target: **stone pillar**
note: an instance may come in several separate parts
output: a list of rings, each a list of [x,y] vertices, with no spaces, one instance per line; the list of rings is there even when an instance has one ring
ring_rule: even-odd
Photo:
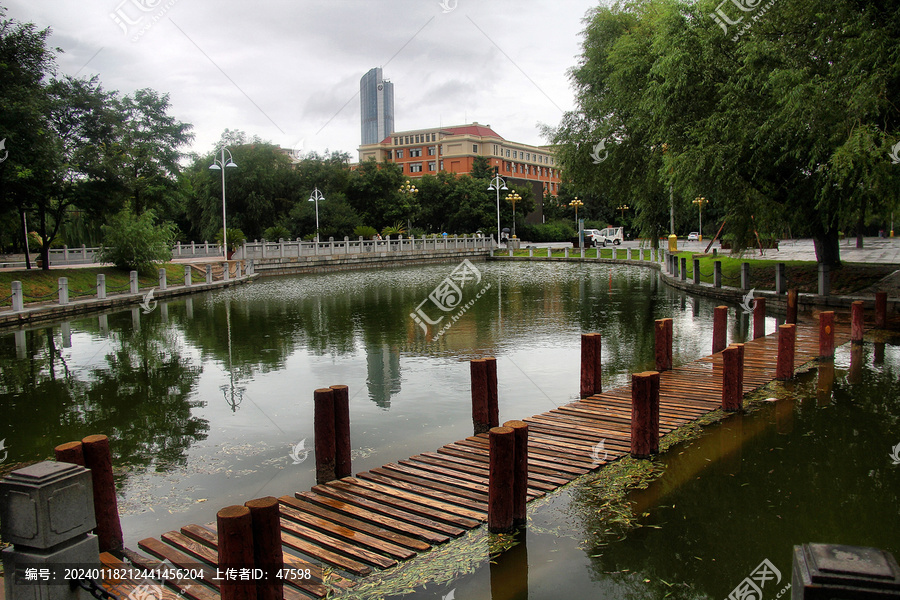
[[[13,281],[11,284],[12,308],[14,312],[21,312],[24,308],[24,298],[21,281]]]
[[[107,295],[106,290],[106,283],[104,274],[98,274],[96,278],[96,295],[98,299],[106,299]]]
[[[189,265],[185,265],[184,270],[184,286],[191,286],[192,282],[192,267]]]
[[[350,244],[349,237],[345,235],[344,240],[344,244],[345,254],[350,254]]]
[[[818,294],[821,296],[826,296],[830,294],[830,269],[829,265],[823,264],[818,264]]]
[[[681,257],[680,260],[680,280],[682,281],[686,281],[686,269],[687,261],[686,257]]]
[[[714,288],[722,288],[722,270],[721,261],[714,261]]]
[[[212,283],[212,268],[211,264],[207,264],[206,267],[206,282],[207,284]]]
[[[700,259],[696,258],[693,258],[693,282],[696,286],[700,284]]]
[[[68,280],[65,276],[58,279],[58,289],[59,305],[67,305],[69,302]]]
[[[745,262],[741,264],[741,290],[750,290],[750,263]]]
[[[158,269],[158,285],[160,290],[167,290],[167,271],[163,268]]]
[[[96,526],[94,513],[91,474],[85,467],[62,462],[44,461],[12,472],[0,481],[0,523],[2,539],[14,545],[3,550],[5,597],[9,600],[82,600],[90,598],[90,594],[76,587],[73,591],[69,585],[60,585],[64,575],[60,566],[67,565],[88,568],[100,566],[98,538],[89,532]],[[50,569],[58,582],[24,581],[24,569],[29,568]]]
[[[138,271],[130,271],[129,277],[130,291],[131,294],[135,294],[139,293]]]
[[[786,267],[785,263],[776,263],[775,282],[775,290],[778,295],[785,294],[787,290],[786,275]]]
[[[826,544],[811,543],[793,547],[791,598],[795,600],[812,600],[820,598],[851,598],[862,600],[900,597],[900,567],[892,554],[879,548]],[[767,589],[766,597],[770,597]]]
[[[223,268],[223,281],[229,281],[230,274],[229,273],[229,265],[227,261],[221,263]]]

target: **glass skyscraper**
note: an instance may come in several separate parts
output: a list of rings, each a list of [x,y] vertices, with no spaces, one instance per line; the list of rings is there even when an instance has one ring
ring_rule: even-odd
[[[394,131],[394,105],[393,84],[383,79],[382,68],[373,68],[364,75],[360,81],[361,141],[362,145],[378,143]]]

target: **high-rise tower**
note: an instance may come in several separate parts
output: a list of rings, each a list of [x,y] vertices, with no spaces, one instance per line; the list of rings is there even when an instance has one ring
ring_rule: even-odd
[[[378,143],[394,131],[394,107],[393,84],[389,81],[384,81],[381,68],[373,68],[360,79],[361,139],[363,145]]]

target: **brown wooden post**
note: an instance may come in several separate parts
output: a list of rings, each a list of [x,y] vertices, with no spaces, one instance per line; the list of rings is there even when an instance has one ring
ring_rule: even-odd
[[[489,486],[488,509],[488,528],[491,533],[505,533],[513,530],[513,511],[515,444],[515,430],[510,427],[494,427],[489,430]]]
[[[282,545],[279,501],[275,498],[270,496],[245,502],[245,506],[250,512],[252,531],[252,544],[255,567],[263,569],[265,576],[265,580],[257,580],[256,585],[257,600],[283,600],[283,588],[282,579],[278,577],[280,570],[284,567]]]
[[[489,424],[488,397],[488,368],[485,359],[475,359],[470,361],[471,390],[472,406],[472,415],[474,430],[474,434],[486,433],[491,428]]]
[[[795,349],[796,341],[796,324],[784,324],[779,326],[778,331],[778,351],[776,369],[776,379],[783,381],[793,378],[794,374]]]
[[[728,310],[727,306],[719,306],[714,309],[713,331],[712,352],[713,354],[723,351],[726,346],[727,332],[727,314]]]
[[[54,450],[56,461],[61,462],[85,466],[84,459],[82,442],[77,441],[75,442],[69,442],[56,446]]]
[[[672,370],[672,346],[673,342],[672,335],[673,327],[671,318],[662,319],[656,320],[655,333],[655,350],[656,370],[661,371]]]
[[[487,368],[487,386],[488,428],[499,426],[499,407],[498,384],[496,357],[484,357]]]
[[[85,467],[91,470],[94,504],[97,526],[95,531],[98,539],[101,552],[122,550],[123,546],[123,535],[118,510],[110,447],[108,438],[104,435],[91,435],[82,439],[82,448]]]
[[[864,331],[864,305],[863,301],[854,301],[851,305],[851,339],[852,343],[857,344],[863,343]]]
[[[820,320],[819,333],[819,358],[833,358],[834,354],[834,311],[822,311],[819,316]]]
[[[798,289],[789,289],[787,295],[787,307],[786,324],[797,324],[798,299]]]
[[[221,570],[222,578],[220,585],[220,592],[221,600],[256,600],[257,596],[256,587],[252,581],[242,581],[236,578],[225,578],[226,569],[254,568],[254,555],[252,521],[250,509],[245,506],[235,506],[227,506],[217,512],[218,557],[217,566]]]
[[[513,494],[513,525],[519,527],[525,525],[527,515],[526,511],[528,479],[528,424],[522,421],[515,420],[505,422],[502,426],[512,428],[515,432],[515,448]]]
[[[887,314],[887,292],[875,292],[875,328],[882,329],[886,328]]]
[[[660,374],[655,371],[632,374],[632,407],[631,430],[631,457],[645,459],[658,452],[659,448],[659,388]]]
[[[600,376],[599,369],[600,361],[598,355],[600,351],[600,334],[594,333],[590,333],[581,335],[581,363],[580,392],[581,398],[586,398],[595,394],[597,389],[600,388],[599,380]]]
[[[742,403],[743,391],[742,387],[743,373],[743,360],[742,362],[743,348],[733,345],[723,350],[722,355],[723,364],[722,377],[722,406],[723,410],[731,412],[740,411],[742,408]]]
[[[335,480],[336,443],[335,436],[334,390],[327,388],[321,388],[314,391],[314,426],[316,469],[316,480],[319,485]]]
[[[335,439],[335,478],[339,479],[352,475],[351,454],[350,419],[349,400],[349,388],[345,385],[330,386],[334,393]]]
[[[757,339],[765,336],[766,298],[759,297],[754,300],[753,321],[753,339]]]
[[[847,380],[851,385],[855,385],[861,383],[862,377],[863,352],[864,348],[861,344],[851,344],[851,356],[850,367],[848,371]]]

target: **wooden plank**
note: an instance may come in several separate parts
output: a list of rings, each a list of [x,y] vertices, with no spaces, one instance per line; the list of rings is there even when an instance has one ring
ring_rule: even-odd
[[[471,511],[409,493],[353,478],[347,478],[336,483],[349,489],[363,488],[364,492],[374,498],[378,498],[404,508],[409,511],[430,518],[443,521],[463,528],[470,529],[478,526],[480,522],[479,515]]]
[[[299,538],[315,544],[317,548],[320,547],[345,556],[366,564],[384,569],[396,565],[397,561],[364,548],[349,544],[342,540],[304,526],[296,522],[283,518],[281,524],[283,531]]]
[[[370,574],[372,571],[371,567],[358,561],[335,553],[302,539],[283,530],[282,537],[284,544],[299,551],[300,552],[352,574],[362,576]]]
[[[487,506],[487,497],[479,501],[456,497],[448,497],[448,493],[442,489],[446,486],[401,473],[395,473],[378,469],[374,469],[370,471],[357,474],[357,478],[377,483],[406,490],[417,494],[444,501],[458,503],[472,511],[486,514]]]
[[[193,600],[219,600],[219,594],[202,584],[190,579],[181,578],[177,579],[167,579],[164,583],[175,590],[160,586],[158,590],[161,595],[158,600],[183,600],[183,598],[189,598]],[[157,588],[144,593],[140,588],[147,585],[147,581],[140,581],[132,579],[108,579],[101,582],[102,586],[108,591],[120,598],[127,598],[137,590],[138,594],[134,597],[145,597],[151,592],[156,597]],[[102,552],[100,556],[101,565],[108,568],[126,569],[135,567],[142,568],[152,568],[150,564],[140,564],[130,565],[108,552]]]

